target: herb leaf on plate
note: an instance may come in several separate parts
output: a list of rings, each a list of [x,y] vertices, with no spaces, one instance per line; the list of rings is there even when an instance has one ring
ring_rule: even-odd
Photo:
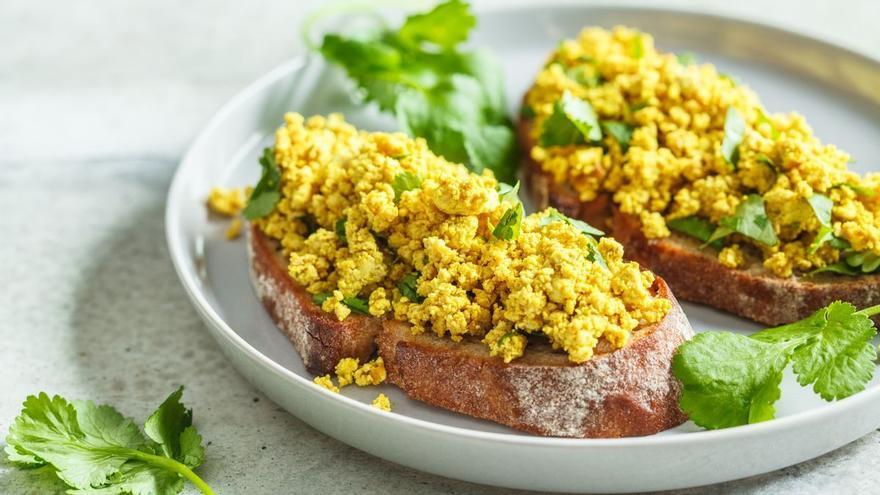
[[[386,28],[362,38],[350,37],[343,34],[326,34],[319,49],[328,62],[341,66],[363,91],[366,100],[376,102],[382,110],[394,113],[401,128],[414,137],[424,137],[433,151],[451,161],[467,163],[476,173],[489,168],[499,181],[511,181],[515,175],[515,140],[507,110],[501,69],[493,57],[482,51],[467,52],[459,49],[459,44],[466,40],[476,21],[467,4],[458,0],[448,0],[426,13],[410,15],[398,30]]]
[[[680,406],[696,424],[710,429],[734,426],[772,419],[775,414],[774,403],[779,399],[781,392],[779,385],[783,371],[790,363],[799,383],[804,386],[812,385],[815,392],[827,401],[842,399],[863,390],[872,377],[875,368],[876,350],[872,342],[876,332],[870,317],[880,312],[880,305],[857,311],[853,304],[837,301],[798,322],[757,332],[749,337],[728,332],[704,332],[680,346],[673,360],[672,371],[683,384]]]

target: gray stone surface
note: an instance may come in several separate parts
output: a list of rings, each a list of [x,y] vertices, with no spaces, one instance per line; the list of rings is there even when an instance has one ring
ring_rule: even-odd
[[[241,378],[225,360],[186,299],[168,259],[163,232],[164,197],[176,162],[199,128],[221,103],[251,80],[303,48],[297,28],[308,6],[300,2],[173,0],[44,2],[5,0],[0,3],[0,237],[0,434],[4,434],[26,395],[41,390],[113,404],[140,421],[178,384],[186,384],[185,401],[195,409],[196,422],[209,444],[202,476],[221,493],[502,493],[506,491],[436,477],[384,462],[322,435],[275,406]],[[682,493],[875,493],[880,479],[880,434],[875,433],[821,458],[771,474]],[[876,2],[707,2],[693,0],[663,3],[737,15],[816,34],[864,51],[880,47],[880,8]],[[61,486],[45,473],[17,471],[0,463],[0,494],[56,493]]]

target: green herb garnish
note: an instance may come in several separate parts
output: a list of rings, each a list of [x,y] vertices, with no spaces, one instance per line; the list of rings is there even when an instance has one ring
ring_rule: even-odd
[[[607,264],[598,249],[598,244],[594,236],[603,236],[604,232],[592,226],[586,222],[566,216],[557,210],[552,208],[548,208],[547,212],[540,220],[539,226],[543,227],[554,222],[561,222],[569,224],[588,238],[588,247],[589,251],[587,257],[589,261],[596,263],[608,270]]]
[[[421,188],[421,179],[410,172],[403,172],[398,174],[393,178],[392,185],[392,189],[394,190],[395,198],[395,202],[399,201],[403,192]]]
[[[543,123],[540,139],[541,146],[562,146],[585,143],[585,141],[598,142],[602,137],[601,127],[595,112],[589,103],[571,95],[567,90],[555,104],[553,112]]]
[[[369,307],[368,302],[361,298],[357,297],[344,297],[341,302],[351,309],[353,312],[366,315],[369,314]],[[333,295],[330,293],[317,293],[312,296],[313,303],[319,306],[323,306],[324,302]]]
[[[743,118],[733,106],[729,106],[727,112],[724,127],[724,135],[721,150],[722,155],[727,163],[734,169],[739,159],[739,147],[745,134],[746,124]]]
[[[529,105],[523,104],[520,109],[520,117],[528,120],[533,119],[536,115],[534,108]]]
[[[766,213],[764,201],[760,195],[750,194],[746,199],[738,205],[734,215],[722,218],[718,227],[705,243],[710,244],[731,234],[738,233],[769,246],[777,244],[778,240],[772,225]]]
[[[466,163],[476,172],[489,168],[499,180],[512,181],[516,171],[515,140],[506,105],[503,74],[495,59],[483,51],[468,52],[461,49],[476,21],[467,4],[458,0],[447,0],[428,12],[409,16],[398,30],[383,28],[364,38],[350,37],[344,34],[326,34],[319,49],[327,61],[341,66],[362,90],[367,101],[375,101],[383,111],[394,113],[401,128],[412,136],[425,138],[431,150],[451,161]]]
[[[689,65],[695,65],[697,62],[697,58],[695,54],[691,52],[681,52],[676,55],[678,61],[680,65],[688,66]]]
[[[400,282],[398,282],[397,287],[403,296],[407,297],[410,302],[420,303],[425,299],[417,293],[418,280],[421,274],[415,272],[411,272],[402,278]]]
[[[281,198],[280,188],[281,184],[281,175],[275,159],[274,153],[271,148],[265,148],[259,162],[262,168],[262,175],[251,194],[247,204],[241,213],[249,220],[254,220],[265,216],[272,212],[276,204]]]
[[[632,137],[634,129],[632,125],[618,121],[609,121],[605,120],[600,123],[601,127],[607,134],[612,136],[618,143],[622,153],[626,153],[629,147]]]
[[[693,214],[692,216],[678,218],[670,220],[666,222],[668,228],[673,230],[695,238],[706,243],[718,227],[708,220]],[[720,239],[713,242],[712,246],[719,250],[722,245]]]
[[[512,186],[502,182],[498,182],[497,189],[500,201],[518,201],[518,194],[520,187],[520,181],[518,181]]]
[[[874,189],[862,186],[845,183],[841,183],[833,187],[845,187],[850,189],[858,195],[869,197],[874,197],[878,192]]]
[[[346,225],[348,217],[344,216],[336,221],[334,228],[336,234],[339,239],[343,245],[347,244]]]
[[[880,312],[880,305],[857,311],[852,304],[838,301],[795,323],[764,330],[748,337],[728,332],[703,332],[679,347],[673,360],[672,370],[683,385],[680,407],[696,424],[711,429],[722,428],[769,420],[775,416],[775,403],[781,396],[780,383],[784,369],[790,364],[801,386],[812,385],[813,391],[827,401],[842,399],[864,389],[875,369],[876,350],[872,342],[876,332],[870,317]]]
[[[643,41],[641,33],[638,33],[632,38],[630,46],[630,53],[631,57],[637,60],[641,59],[644,54],[644,50]]]
[[[517,204],[505,211],[492,233],[495,238],[501,240],[514,240],[518,238],[521,230],[521,226],[524,215],[524,210],[521,202],[517,202]]]
[[[136,424],[109,405],[96,405],[90,401],[68,401],[59,396],[50,397],[45,393],[27,397],[20,414],[10,427],[5,452],[10,463],[25,468],[47,466],[72,489],[67,493],[86,494],[105,494],[172,495],[182,492],[185,480],[189,481],[204,494],[213,495],[213,490],[192,470],[204,462],[204,449],[201,436],[192,424],[192,412],[184,407],[180,400],[183,390],[183,386],[169,396],[147,420],[142,431]]]
[[[779,139],[780,135],[778,130],[773,123],[762,110],[759,109],[758,125],[763,123],[767,123],[770,127],[771,131],[771,139],[775,141]]]
[[[824,195],[815,193],[807,200],[820,224],[820,228],[808,249],[808,254],[813,254],[825,243],[834,238],[831,219],[833,203],[830,198]]]
[[[565,71],[566,76],[579,84],[588,87],[598,87],[601,83],[601,75],[595,70],[587,71],[581,66],[569,68]]]

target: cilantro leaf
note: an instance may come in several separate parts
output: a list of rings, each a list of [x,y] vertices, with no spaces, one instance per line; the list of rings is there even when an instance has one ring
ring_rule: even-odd
[[[677,218],[667,221],[667,227],[672,230],[688,235],[704,242],[708,241],[717,227],[708,220],[694,215],[692,216]]]
[[[566,76],[579,84],[588,87],[598,87],[602,80],[599,70],[586,71],[583,66],[578,66],[576,67],[568,68],[565,72]]]
[[[174,392],[147,421],[145,427],[149,440],[134,423],[109,405],[96,405],[90,401],[68,401],[58,396],[50,397],[44,393],[28,397],[20,414],[9,429],[6,452],[20,466],[23,462],[32,467],[49,464],[61,480],[72,488],[68,493],[95,494],[173,495],[182,491],[184,478],[189,480],[205,494],[213,495],[213,491],[190,468],[200,465],[204,456],[201,438],[191,424],[191,412],[179,404],[182,388]]]
[[[608,121],[606,120],[601,122],[602,129],[608,134],[612,136],[618,143],[622,153],[626,153],[629,147],[632,137],[634,129],[632,125],[618,121]]]
[[[392,185],[395,195],[395,201],[399,201],[402,194],[404,192],[420,188],[421,186],[421,178],[410,172],[403,172],[398,174],[393,178]]]
[[[542,227],[557,221],[563,222],[571,225],[584,234],[591,236],[605,236],[604,232],[583,221],[566,216],[554,208],[548,208],[546,215],[541,218],[540,223]]]
[[[819,310],[809,317],[794,323],[762,331],[752,336],[756,340],[767,342],[798,343],[792,354],[793,369],[801,385],[806,386],[812,384],[814,391],[827,401],[842,399],[862,390],[873,375],[876,350],[871,342],[877,331],[866,313],[860,312],[850,303],[837,301]]]
[[[510,241],[518,238],[521,230],[521,225],[524,215],[524,210],[521,202],[516,202],[518,203],[505,211],[498,223],[493,230],[492,234],[497,239]]]
[[[334,230],[341,243],[344,245],[347,244],[346,226],[347,220],[347,216],[344,216],[337,220],[334,226]],[[397,197],[397,193],[395,189],[395,194]]]
[[[814,193],[811,197],[807,199],[808,202],[821,225],[826,226],[830,226],[833,203],[831,199],[825,195]]]
[[[322,306],[326,300],[332,296],[332,294],[328,293],[324,292],[326,293],[317,293],[312,295],[312,299],[315,304],[319,306]]]
[[[775,245],[778,241],[772,225],[766,213],[764,202],[762,196],[755,194],[751,194],[738,205],[734,215],[722,218],[719,226],[705,244],[710,244],[733,233],[738,233],[769,246]]]
[[[740,113],[733,107],[733,106],[729,106],[727,112],[724,127],[724,135],[721,150],[722,155],[726,162],[734,169],[739,159],[739,147],[745,134],[746,124]]]
[[[878,192],[876,190],[868,187],[846,183],[842,183],[834,187],[844,187],[848,188],[852,190],[857,194],[862,196],[871,197],[875,196]]]
[[[421,275],[416,272],[412,272],[405,275],[397,285],[398,288],[403,296],[407,297],[408,300],[416,303],[420,303],[425,299],[417,293],[418,280]]]
[[[850,266],[844,262],[839,262],[831,264],[815,269],[807,274],[811,276],[822,273],[833,273],[841,275],[853,276],[861,273],[859,270]]]
[[[695,65],[697,62],[697,58],[695,54],[691,52],[681,52],[676,55],[678,61],[680,65],[688,66],[689,65]]]
[[[567,90],[555,104],[553,113],[543,122],[540,139],[541,146],[562,146],[585,143],[585,141],[596,142],[602,138],[602,130],[595,112],[589,103],[571,95]]]
[[[638,33],[632,38],[630,46],[630,53],[631,57],[637,60],[641,59],[644,54],[644,50],[643,41],[641,33]]]
[[[680,407],[697,425],[707,428],[723,428],[772,419],[775,413],[774,403],[780,398],[779,386],[783,371],[788,362],[783,345],[762,342],[729,332],[706,332],[697,334],[693,339],[681,345],[673,358],[672,367],[673,372],[683,385]]]
[[[876,350],[872,342],[876,332],[870,317],[880,312],[880,305],[857,311],[853,304],[837,301],[821,309],[805,319],[786,325],[761,331],[748,337],[727,332],[706,332],[681,345],[673,358],[672,371],[683,384],[680,406],[697,424],[709,428],[722,428],[772,419],[775,413],[773,405],[780,396],[779,385],[783,370],[790,364],[801,386],[812,385],[813,390],[826,401],[838,400],[863,390],[872,377],[875,368]]]
[[[466,40],[470,31],[476,24],[476,18],[469,10],[468,5],[458,0],[451,0],[438,5],[432,10],[426,13],[410,15],[400,29],[399,36],[404,42],[416,44],[423,42],[432,43],[443,49],[448,50],[454,49],[455,45]]]
[[[465,163],[477,172],[489,168],[500,181],[514,178],[516,146],[505,98],[503,72],[495,59],[483,51],[465,52],[457,48],[467,37],[476,21],[467,4],[458,0],[448,0],[427,13],[410,15],[399,29],[382,29],[365,38],[350,38],[342,34],[326,34],[319,50],[328,62],[341,66],[362,90],[366,101],[375,101],[383,111],[393,112],[401,128],[411,135],[425,138],[432,151],[451,161]]]
[[[262,157],[258,160],[262,168],[262,174],[249,199],[247,204],[243,210],[243,215],[249,220],[254,220],[270,214],[280,198],[281,175],[275,159],[274,153],[271,148],[265,148]]]
[[[759,112],[758,125],[763,123],[767,123],[770,127],[771,131],[771,139],[775,141],[779,139],[780,135],[778,130],[773,123],[769,118],[763,111],[759,109],[758,112]]]
[[[148,437],[157,443],[165,456],[182,462],[190,467],[196,467],[203,461],[204,453],[201,444],[201,439],[192,427],[192,411],[185,408],[180,401],[183,391],[183,386],[172,393],[146,421],[144,427],[144,431]]]
[[[341,302],[354,312],[359,314],[368,315],[369,313],[369,303],[360,297],[344,297]],[[315,304],[319,306],[322,306],[326,300],[333,296],[331,293],[318,293],[312,295],[312,299]]]
[[[512,186],[502,182],[498,183],[497,189],[500,201],[518,201],[518,194],[520,187],[520,181],[518,181]]]

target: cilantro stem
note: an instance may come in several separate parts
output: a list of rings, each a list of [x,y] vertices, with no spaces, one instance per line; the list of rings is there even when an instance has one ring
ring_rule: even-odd
[[[208,486],[208,484],[197,475],[187,466],[173,459],[161,456],[154,455],[139,451],[130,451],[132,457],[150,464],[175,472],[179,474],[189,481],[201,491],[205,495],[216,495],[214,491]]]
[[[877,305],[866,308],[865,308],[856,312],[858,314],[863,314],[869,317],[873,316],[879,313],[880,313],[880,305]]]

